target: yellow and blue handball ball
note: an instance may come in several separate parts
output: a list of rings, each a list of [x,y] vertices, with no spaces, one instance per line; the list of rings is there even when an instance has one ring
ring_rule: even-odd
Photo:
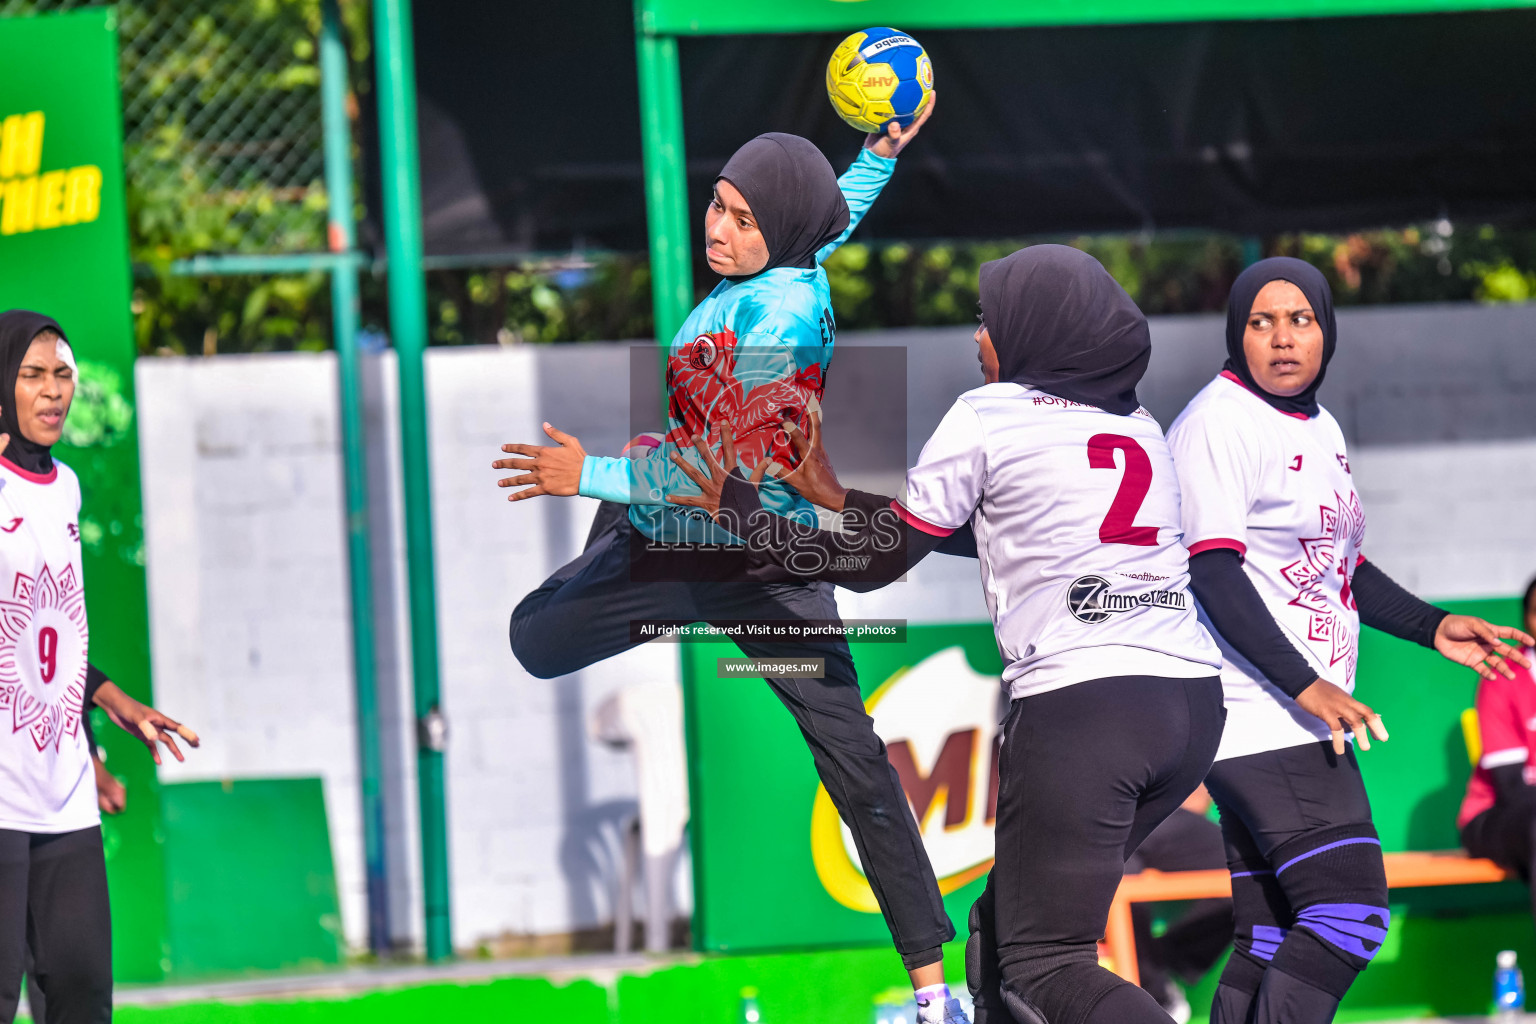
[[[827,66],[826,82],[829,98],[838,115],[850,125],[864,132],[884,132],[892,120],[907,127],[920,115],[932,98],[934,81],[931,61],[923,47],[909,35],[892,28],[869,28],[850,35],[836,48]]]

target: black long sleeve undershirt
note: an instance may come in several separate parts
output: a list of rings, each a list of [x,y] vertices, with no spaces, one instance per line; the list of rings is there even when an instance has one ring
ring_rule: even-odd
[[[1279,626],[1243,569],[1238,552],[1223,548],[1201,552],[1190,558],[1191,585],[1204,611],[1221,636],[1281,690],[1293,699],[1318,677]],[[1364,624],[1426,647],[1432,647],[1438,626],[1448,613],[1410,594],[1368,560],[1357,566],[1352,579],[1352,593]]]
[[[93,757],[98,756],[99,750],[91,720],[91,711],[95,707],[94,698],[101,685],[110,681],[106,674],[88,661],[82,712],[82,725],[89,752]]]
[[[1217,548],[1191,556],[1189,563],[1192,588],[1206,615],[1221,636],[1280,690],[1293,699],[1314,682],[1317,674],[1280,627],[1244,570],[1239,552],[1229,548]]]
[[[721,514],[736,523],[728,528],[746,540],[752,567],[775,566],[805,579],[821,579],[860,593],[878,589],[904,576],[911,567],[935,550],[974,557],[975,541],[969,530],[940,537],[912,528],[894,513],[891,497],[855,490],[846,492],[843,516],[848,532],[832,532],[803,524],[763,510],[756,487],[733,472],[723,488],[720,502]]]
[[[1367,559],[1357,567],[1352,578],[1352,590],[1363,624],[1425,647],[1433,647],[1436,633],[1440,624],[1450,613],[1423,601],[1400,586]]]
[[[93,706],[95,694],[103,684],[110,681],[108,676],[93,664],[88,662],[85,686],[84,702],[87,707]]]

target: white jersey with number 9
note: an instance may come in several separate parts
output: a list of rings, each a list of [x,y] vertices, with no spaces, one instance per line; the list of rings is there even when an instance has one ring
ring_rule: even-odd
[[[907,474],[905,498],[895,509],[913,528],[943,536],[971,521],[976,538],[983,587],[1004,662],[1003,678],[1016,699],[1097,678],[1128,675],[1192,678],[1216,675],[1222,663],[1218,649],[1197,619],[1180,525],[1180,494],[1172,460],[1160,426],[1144,409],[1123,417],[1007,381],[965,392],[948,412]]]

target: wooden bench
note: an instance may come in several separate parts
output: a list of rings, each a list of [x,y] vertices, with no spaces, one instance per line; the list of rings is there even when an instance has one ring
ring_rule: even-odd
[[[1148,870],[1123,877],[1111,908],[1100,960],[1123,979],[1139,984],[1131,908],[1132,903],[1231,897],[1230,876],[1226,870],[1167,872]],[[1508,879],[1511,874],[1491,861],[1471,858],[1461,851],[1388,853],[1384,855],[1388,885],[1391,889],[1498,882]]]

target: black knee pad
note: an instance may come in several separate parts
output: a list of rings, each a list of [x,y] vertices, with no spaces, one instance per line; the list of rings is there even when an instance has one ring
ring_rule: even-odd
[[[1276,954],[1275,967],[1342,999],[1355,975],[1369,964],[1384,943],[1390,922],[1386,881],[1379,840],[1371,823],[1360,823],[1319,830],[1275,850],[1275,877],[1295,912],[1295,937]]]
[[[974,1013],[973,1024],[1011,1024],[1009,1013],[1002,996],[993,922],[992,890],[989,884],[974,903],[969,914],[965,964],[967,985],[973,999]]]
[[[1285,893],[1267,862],[1261,859],[1230,862],[1234,918],[1234,953],[1222,974],[1222,984],[1249,994],[1257,992],[1265,971],[1294,923],[1294,916]]]
[[[1001,968],[1003,1000],[1019,1024],[1079,1024],[1087,1019],[1094,1006],[1110,992],[1126,983],[1098,965],[1097,943],[1075,945],[1051,944],[1027,951],[1015,951]]]

